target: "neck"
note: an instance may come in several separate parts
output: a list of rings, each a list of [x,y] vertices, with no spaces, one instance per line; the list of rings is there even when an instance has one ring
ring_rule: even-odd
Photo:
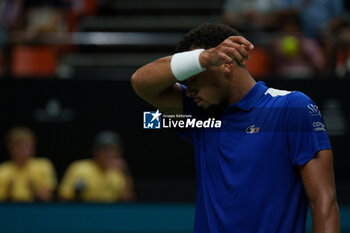
[[[256,82],[249,73],[246,69],[240,68],[239,69],[235,69],[232,74],[229,86],[230,92],[230,94],[227,100],[227,105],[234,104],[238,102],[253,88],[256,83]]]
[[[97,166],[101,171],[105,171],[107,167],[102,163],[97,160],[95,160],[95,162]]]
[[[30,159],[25,159],[27,160],[20,160],[14,161],[14,162],[18,168],[22,168],[25,167],[29,160]]]

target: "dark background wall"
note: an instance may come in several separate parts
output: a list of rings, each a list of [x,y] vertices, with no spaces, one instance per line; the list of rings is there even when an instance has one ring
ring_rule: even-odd
[[[53,160],[59,179],[70,162],[90,156],[91,143],[95,134],[104,129],[115,130],[121,134],[125,151],[125,158],[129,164],[131,172],[135,179],[138,201],[194,201],[195,197],[194,182],[194,161],[192,148],[189,142],[178,137],[176,132],[163,130],[142,130],[142,112],[155,109],[135,95],[128,81],[104,80],[0,80],[0,162],[7,160],[8,156],[3,141],[5,134],[11,127],[19,125],[29,126],[38,136],[37,156],[47,157]],[[349,105],[350,94],[348,90],[349,80],[330,80],[317,81],[305,80],[280,80],[267,82],[268,86],[281,89],[294,90],[301,90],[311,97],[320,107],[325,118],[334,148],[336,177],[339,200],[342,204],[350,203],[350,180],[350,159],[347,145],[350,141],[349,132]]]

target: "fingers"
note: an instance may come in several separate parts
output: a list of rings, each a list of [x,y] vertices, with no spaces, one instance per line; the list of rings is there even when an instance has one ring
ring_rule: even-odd
[[[249,54],[248,50],[252,50],[249,48],[254,48],[254,47],[249,41],[244,38],[240,36],[232,36],[228,38],[227,38],[222,44],[224,52],[234,60],[238,62],[241,66],[245,64],[245,60],[249,60]]]
[[[254,45],[249,41],[243,37],[241,36],[231,36],[227,39],[235,43],[242,44],[244,45],[250,50],[254,48]]]
[[[249,54],[245,47],[241,45],[242,46],[240,46],[237,48],[238,52],[242,55],[244,59],[249,59]]]
[[[220,53],[219,55],[221,59],[222,59],[226,62],[224,63],[232,63],[233,62],[233,58],[229,56],[225,53]]]
[[[234,60],[240,64],[240,65],[244,65],[245,63],[244,59],[248,59],[249,55],[247,51],[242,47],[239,45],[238,44],[237,48],[229,47],[224,47],[223,50],[224,54],[232,59],[230,59],[230,60],[226,58],[225,61],[225,63],[232,63],[233,61]]]
[[[244,58],[240,52],[236,49],[232,49],[232,48],[230,49],[231,53],[230,54],[233,59],[237,61],[241,64],[244,62]]]
[[[206,50],[206,53],[201,53],[200,60],[207,57],[207,66],[202,67],[219,66],[225,63],[231,64],[234,60],[241,66],[245,65],[245,60],[249,59],[249,51],[255,47],[248,41],[248,40],[241,36],[231,36],[225,40],[217,47]],[[201,61],[199,62],[203,65],[206,62]]]

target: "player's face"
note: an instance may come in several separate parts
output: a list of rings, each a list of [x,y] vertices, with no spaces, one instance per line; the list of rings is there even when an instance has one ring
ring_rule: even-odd
[[[222,105],[227,94],[227,86],[226,79],[222,71],[222,67],[214,67],[216,68],[211,68],[192,77],[186,80],[185,84],[187,87],[186,95],[192,98],[196,102],[197,106],[206,109],[210,108],[214,106]]]

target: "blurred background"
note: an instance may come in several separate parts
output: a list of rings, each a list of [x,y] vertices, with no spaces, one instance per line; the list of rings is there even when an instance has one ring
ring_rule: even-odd
[[[334,151],[336,183],[342,218],[342,232],[350,232],[350,162],[348,146],[350,139],[349,129],[350,71],[350,1],[345,0],[65,0],[0,0],[0,199],[0,233],[34,232],[39,233],[87,233],[91,232],[146,233],[184,233],[192,232],[195,199],[194,160],[191,144],[177,136],[176,132],[160,130],[142,130],[142,112],[155,109],[135,95],[128,80],[137,68],[160,57],[173,54],[176,44],[187,31],[206,22],[223,22],[236,28],[255,45],[246,67],[256,80],[265,81],[267,85],[275,88],[302,91],[311,97],[320,107],[326,123]],[[311,225],[309,216],[307,228],[310,233]]]

